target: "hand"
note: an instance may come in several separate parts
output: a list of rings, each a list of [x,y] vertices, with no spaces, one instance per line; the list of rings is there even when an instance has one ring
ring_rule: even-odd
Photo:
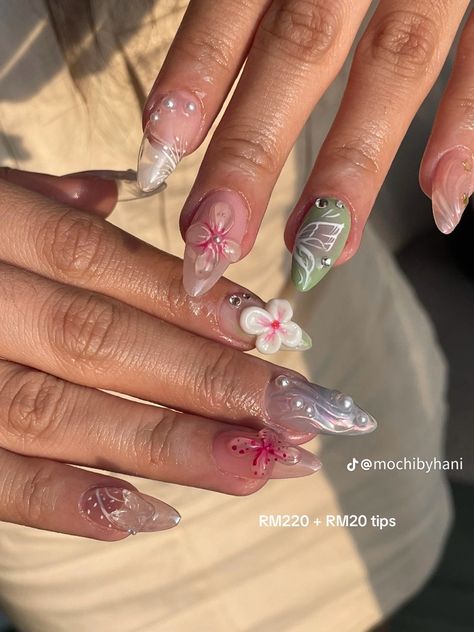
[[[0,330],[0,520],[102,540],[118,540],[138,531],[154,531],[176,526],[180,515],[165,503],[145,495],[123,480],[68,465],[75,464],[240,495],[256,492],[270,478],[303,476],[319,470],[319,460],[298,445],[318,432],[360,434],[375,429],[375,422],[346,396],[308,383],[301,376],[240,352],[252,347],[257,338],[244,333],[239,322],[261,316],[262,300],[223,278],[203,300],[189,298],[181,288],[181,262],[120,230],[100,217],[111,211],[117,195],[116,183],[78,176],[58,178],[3,169],[0,180],[0,287],[2,310]],[[123,399],[101,389],[130,395],[146,402]],[[71,208],[87,200],[91,213]],[[21,188],[17,184],[45,193],[55,200]]]
[[[186,242],[184,284],[190,295],[206,293],[228,266],[250,252],[277,177],[305,121],[344,63],[371,0],[255,0],[251,2],[192,0],[147,102],[144,113],[145,133],[139,161],[139,182],[146,191],[158,185],[172,172],[181,157],[194,151],[205,137],[245,60],[245,65],[232,98],[214,134],[181,216],[181,230]],[[467,7],[469,0],[381,0],[356,50],[348,85],[337,115],[302,194],[288,222],[285,235],[286,245],[293,253],[292,279],[299,290],[308,290],[322,278],[336,261],[343,263],[356,252],[371,208],[408,126],[440,72]],[[422,165],[420,179],[424,192],[432,197],[436,223],[444,233],[455,227],[474,187],[473,159],[474,143],[474,87],[472,78],[474,63],[474,14],[464,28],[452,77],[443,98]],[[222,240],[216,247],[213,237]]]

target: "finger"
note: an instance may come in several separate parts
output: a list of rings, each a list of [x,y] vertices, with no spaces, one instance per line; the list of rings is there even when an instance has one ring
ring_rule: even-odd
[[[181,518],[176,510],[159,500],[141,493],[125,481],[42,459],[20,456],[0,448],[0,520],[39,529],[107,541],[117,541],[137,532],[156,531],[175,527]]]
[[[320,281],[335,262],[343,263],[357,250],[365,223],[392,161],[413,117],[439,74],[467,5],[467,0],[439,0],[435,2],[404,0],[382,0],[357,48],[347,87],[335,121],[321,149],[313,171],[287,226],[285,237],[288,248],[294,252],[292,274],[297,289],[306,291]]]
[[[192,0],[189,5],[169,52],[148,98],[144,111],[143,122],[145,131],[139,155],[138,180],[140,187],[145,191],[153,190],[163,182],[174,170],[182,157],[194,151],[203,140],[219,110],[243,62],[255,29],[269,0],[256,0],[242,2],[242,0]]]
[[[183,328],[226,343],[240,349],[249,349],[255,346],[255,336],[242,328],[241,319],[244,309],[253,306],[265,307],[262,300],[244,288],[224,279],[204,301],[190,298],[182,288],[182,261],[161,252],[109,223],[93,215],[59,205],[33,194],[4,183],[0,188],[0,218],[3,238],[0,244],[0,259],[50,278],[110,296]],[[311,339],[301,330],[300,350],[311,347]]]
[[[375,428],[375,421],[358,408],[351,399],[337,392],[310,385],[300,376],[215,342],[204,339],[114,300],[55,282],[17,268],[0,263],[0,286],[2,309],[0,324],[0,356],[81,385],[120,392],[176,409],[223,421],[269,426],[292,436],[313,435],[318,432],[353,434],[369,432]],[[247,313],[249,321],[261,319],[261,313]],[[266,335],[272,336],[274,331],[271,320]]]
[[[459,222],[468,202],[468,198],[474,191],[474,81],[473,77],[474,59],[474,10],[470,16],[462,33],[451,76],[439,107],[432,131],[422,162],[420,172],[420,183],[425,193],[432,199],[434,219],[440,231],[444,233],[451,233]]]
[[[358,28],[369,5],[369,0],[350,3],[342,1],[322,3],[318,1],[279,0],[272,3],[258,29],[243,72],[228,108],[212,139],[193,188],[182,212],[181,228],[186,244],[183,282],[190,295],[202,295],[215,283],[229,265],[247,254],[253,245],[273,188],[285,161],[298,135],[316,103],[334,78],[347,55]],[[220,241],[216,247],[215,238]]]
[[[168,409],[135,402],[66,382],[52,376],[11,363],[0,361],[0,447],[25,455],[52,459],[129,474],[232,494],[243,495],[256,491],[270,478],[291,478],[312,474],[320,468],[320,463],[313,455],[299,447],[286,445],[276,434],[268,430],[254,430],[248,427],[231,427],[227,424],[176,412]]]
[[[111,213],[117,203],[118,193],[116,181],[109,179],[72,174],[63,176],[56,176],[40,173],[23,171],[2,167],[0,171],[0,178],[23,188],[36,192],[60,203],[79,209],[85,209],[105,217]]]

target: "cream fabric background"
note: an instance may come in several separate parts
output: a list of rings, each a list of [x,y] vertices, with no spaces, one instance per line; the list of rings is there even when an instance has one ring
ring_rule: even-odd
[[[281,239],[285,220],[335,110],[347,73],[347,67],[306,127],[281,176],[253,253],[229,271],[229,276],[267,298],[284,295],[295,303],[295,311],[315,342],[309,354],[281,354],[275,361],[299,370],[320,383],[348,391],[380,420],[379,430],[368,438],[324,438],[313,443],[324,464],[323,473],[308,479],[272,482],[254,497],[237,498],[147,481],[133,480],[139,488],[177,506],[184,518],[176,531],[135,537],[112,545],[35,531],[6,524],[0,525],[0,597],[11,617],[27,632],[221,631],[362,632],[387,615],[424,582],[437,560],[449,523],[449,501],[444,478],[437,473],[348,473],[344,465],[353,457],[391,458],[440,456],[444,415],[445,368],[429,322],[381,239],[369,227],[359,254],[348,264],[332,272],[314,292],[296,296],[287,281],[290,259]],[[0,0],[0,163],[56,173],[92,168],[132,168],[140,138],[141,105],[180,19],[186,2],[105,0],[93,4],[94,36],[79,31],[64,50],[58,43],[42,0]],[[122,205],[113,214],[110,221],[164,249],[181,255],[182,245],[177,228],[179,211],[202,156],[202,150],[182,163],[162,197]],[[397,518],[397,527],[388,530],[327,528],[259,529],[258,515],[292,513],[321,517],[333,513],[378,514]],[[392,243],[399,243],[419,220],[404,223],[396,191],[388,191],[389,204],[379,216]]]

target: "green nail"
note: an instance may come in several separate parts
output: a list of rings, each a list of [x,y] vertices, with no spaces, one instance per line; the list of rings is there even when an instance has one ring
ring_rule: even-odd
[[[318,198],[306,215],[296,237],[292,263],[292,279],[294,284],[299,291],[308,291],[318,283],[326,274],[340,255],[347,240],[351,223],[351,215],[346,206],[339,200],[335,198]]]

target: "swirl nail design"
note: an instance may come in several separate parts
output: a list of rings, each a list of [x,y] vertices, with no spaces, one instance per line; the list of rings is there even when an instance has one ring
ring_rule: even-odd
[[[184,155],[188,153],[196,139],[202,126],[202,117],[201,106],[197,98],[188,91],[176,91],[162,97],[153,111],[146,126],[139,153],[137,173],[138,184],[141,190],[147,192],[155,190],[171,175]]]
[[[290,350],[309,350],[312,345],[310,337],[299,325],[292,321],[293,311],[289,302],[283,299],[271,299],[264,307],[250,306],[243,309],[240,318],[240,326],[245,333],[256,336],[255,344],[258,351],[264,354],[272,354],[277,352],[281,349]]]
[[[306,215],[296,236],[292,264],[292,279],[294,284],[299,291],[307,291],[316,285],[325,275],[341,253],[348,236],[350,228],[350,214],[343,202],[337,199],[321,197],[317,199]]]
[[[375,419],[356,404],[351,397],[336,390],[331,390],[323,387],[289,375],[279,375],[269,383],[266,394],[266,405],[268,416],[267,424],[281,431],[301,434],[314,433],[337,435],[341,434],[350,435],[366,434],[375,430],[377,426]]]

